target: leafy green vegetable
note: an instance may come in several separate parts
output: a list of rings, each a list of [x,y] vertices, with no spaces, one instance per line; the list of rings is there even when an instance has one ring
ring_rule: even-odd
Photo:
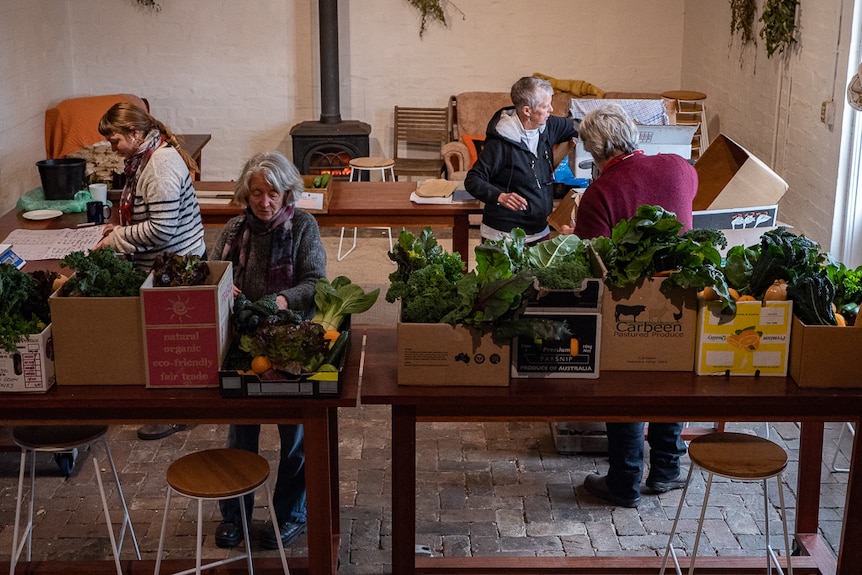
[[[792,300],[794,304],[793,312],[804,323],[810,325],[836,325],[837,323],[832,307],[835,291],[834,286],[823,269],[822,273],[813,274],[802,277],[797,277],[793,284],[788,284],[787,289],[788,298]]]
[[[277,294],[268,294],[255,301],[249,300],[244,294],[240,293],[235,297],[231,322],[237,335],[252,334],[266,325],[277,325],[287,323],[298,324],[302,319],[301,315],[293,310],[280,310],[276,304]]]
[[[210,272],[208,264],[197,255],[161,254],[155,257],[153,265],[153,285],[159,287],[192,286],[205,284]]]
[[[302,321],[298,323],[266,324],[259,328],[252,334],[242,335],[239,348],[253,356],[265,356],[270,360],[273,369],[296,375],[309,371],[315,371],[319,365],[323,363],[329,348],[329,343],[325,338],[325,330],[323,326],[313,321]]]
[[[591,243],[602,259],[608,271],[608,281],[611,285],[621,287],[635,283],[641,277],[654,275],[661,272],[671,272],[666,281],[662,282],[661,289],[665,294],[675,287],[700,289],[711,286],[723,299],[724,311],[731,313],[735,312],[735,302],[730,296],[727,281],[721,267],[721,255],[713,243],[714,234],[680,234],[682,226],[673,213],[658,206],[645,205],[638,208],[636,215],[630,219],[621,221],[612,229],[610,238],[601,237],[593,239]]]
[[[540,287],[551,290],[564,289],[580,289],[585,278],[593,277],[588,250],[588,242],[573,235],[559,235],[551,239],[536,244],[528,248],[528,264],[535,274]]]
[[[407,284],[410,277],[413,273],[430,265],[439,265],[444,275],[454,283],[458,280],[466,268],[466,264],[461,260],[460,253],[446,253],[439,244],[430,227],[426,227],[415,237],[406,230],[402,230],[396,243],[388,254],[389,258],[397,265],[397,269],[389,275],[390,284],[385,297],[386,301],[392,303],[399,299],[403,301],[408,294]]]
[[[315,301],[317,309],[313,321],[320,324],[326,329],[339,330],[345,316],[356,313],[363,313],[373,306],[379,295],[379,288],[366,293],[362,287],[352,283],[350,279],[345,276],[337,276],[331,283],[325,278],[320,278],[316,284]]]
[[[456,278],[449,277],[443,264],[439,263],[433,263],[414,272],[397,294],[402,301],[401,316],[402,321],[409,323],[438,323],[457,307],[459,295],[456,283],[462,274],[458,273]]]
[[[760,252],[759,246],[747,247],[741,245],[731,247],[727,252],[723,269],[729,286],[737,289],[740,294],[747,294],[749,287],[751,275],[754,265],[759,256]]]
[[[831,259],[825,268],[827,275],[834,285],[835,289],[834,302],[839,313],[843,314],[852,318],[858,316],[859,307],[862,302],[862,266],[852,269],[848,268],[842,263]]]
[[[821,250],[819,244],[801,235],[794,234],[782,226],[764,233],[761,237],[760,254],[753,266],[749,284],[749,293],[758,299],[762,299],[765,292],[776,279],[785,279],[789,285],[793,285],[802,277],[819,274],[826,261],[826,255]]]
[[[22,272],[13,265],[6,263],[0,263],[0,348],[12,353],[16,351],[17,344],[22,338],[42,331],[51,321],[48,299],[52,292],[54,279],[60,274],[39,270],[29,273]]]
[[[110,297],[131,297],[139,295],[140,286],[146,278],[147,273],[143,271],[134,269],[130,261],[121,257],[117,257],[109,247],[90,251],[88,255],[81,251],[73,252],[64,258],[60,263],[61,267],[68,267],[75,271],[74,276],[64,283],[60,293],[65,296]]]

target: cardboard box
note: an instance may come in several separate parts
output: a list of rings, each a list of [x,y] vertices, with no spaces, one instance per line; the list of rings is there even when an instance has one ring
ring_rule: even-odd
[[[0,348],[0,392],[20,392],[43,393],[49,390],[56,382],[52,333],[51,325],[48,326],[38,334],[32,334],[26,338],[21,338],[17,344],[17,350],[14,354]]]
[[[523,318],[536,317],[567,323],[573,337],[562,340],[546,340],[538,342],[528,336],[517,336],[512,343],[512,377],[585,378],[596,378],[599,374],[599,362],[601,323],[601,300],[604,287],[603,280],[596,278],[585,278],[578,290],[546,290],[539,287],[536,298],[528,302],[522,314]],[[594,265],[601,275],[601,267],[591,249]]]
[[[61,297],[58,291],[50,296],[49,303],[51,311],[57,385],[144,385],[146,381],[141,304],[140,297]]]
[[[790,355],[790,375],[800,387],[835,388],[862,388],[862,367],[852,359],[862,348],[862,327],[843,327],[823,325],[806,325],[794,315],[792,323]]]
[[[777,204],[788,188],[787,183],[760,160],[724,134],[720,134],[703,153],[695,164],[699,182],[697,194],[693,202],[693,211],[714,210],[727,210],[744,213],[772,206],[777,210]],[[759,208],[747,208],[755,205]]]
[[[230,344],[230,315],[233,305],[233,278],[231,261],[207,261],[210,272],[205,284],[196,286],[168,287],[154,287],[151,272],[141,287],[141,298],[147,387],[164,388],[219,387],[218,372]]]
[[[792,301],[782,301],[764,302],[754,301],[750,302],[737,302],[737,312],[733,316],[721,315],[721,302],[701,302],[698,326],[698,339],[696,371],[699,375],[723,374],[734,375],[786,376],[788,368],[788,357],[790,350],[792,318]]]
[[[454,326],[443,323],[405,323],[399,321],[397,325],[397,368],[399,385],[428,386],[509,386],[510,344],[497,345],[489,333],[482,334],[479,330],[461,325]]]
[[[660,289],[666,277],[644,277],[633,285],[621,288],[606,285],[602,300],[602,317],[601,366],[602,370],[655,371],[692,371],[694,364],[697,324],[697,298],[695,289],[674,288],[669,298]]]
[[[330,177],[328,182],[325,188],[312,188],[314,179],[319,176],[311,175],[302,175],[304,186],[304,190],[296,200],[296,206],[310,213],[327,213],[329,203],[331,196],[331,190],[334,178]]]
[[[668,154],[676,154],[686,159],[690,159],[692,150],[691,143],[698,126],[694,125],[638,125],[639,139],[638,148],[644,151],[645,155]]]
[[[512,361],[511,376],[521,378],[598,378],[600,366],[601,316],[598,312],[586,313],[568,313],[554,314],[525,312],[524,317],[539,317],[566,322],[573,336],[564,340],[545,340],[538,342],[527,336],[518,336],[512,342]]]

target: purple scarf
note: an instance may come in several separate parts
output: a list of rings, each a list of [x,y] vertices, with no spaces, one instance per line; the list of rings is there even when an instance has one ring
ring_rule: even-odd
[[[251,234],[260,235],[272,234],[272,239],[268,270],[267,286],[272,294],[295,286],[293,255],[292,217],[294,212],[294,206],[283,207],[271,220],[263,221],[256,217],[250,208],[245,208],[244,221],[238,231],[227,239],[221,255],[222,260],[234,263],[234,283],[239,289],[243,289],[242,282],[247,261],[249,248],[249,239]]]

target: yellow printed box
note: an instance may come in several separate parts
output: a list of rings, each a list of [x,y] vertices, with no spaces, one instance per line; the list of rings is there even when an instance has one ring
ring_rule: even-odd
[[[700,302],[697,339],[696,371],[700,376],[713,374],[779,376],[787,376],[792,318],[792,301],[755,302],[737,302],[736,315],[722,315],[720,302]]]

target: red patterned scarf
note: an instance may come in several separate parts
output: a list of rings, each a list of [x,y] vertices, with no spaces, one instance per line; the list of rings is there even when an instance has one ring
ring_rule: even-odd
[[[124,226],[131,224],[132,219],[134,199],[138,178],[155,150],[163,144],[165,140],[158,130],[154,129],[145,137],[132,157],[125,160],[124,173],[126,177],[124,188],[121,196],[119,212],[120,216],[120,224]]]
[[[259,235],[272,234],[272,239],[268,270],[268,278],[267,285],[271,294],[294,286],[295,282],[294,275],[292,220],[294,205],[283,207],[271,220],[263,221],[256,217],[250,208],[246,209],[242,226],[238,229],[236,234],[227,239],[221,255],[221,260],[234,262],[234,283],[239,289],[243,289],[242,283],[249,250],[249,239],[251,234]]]

